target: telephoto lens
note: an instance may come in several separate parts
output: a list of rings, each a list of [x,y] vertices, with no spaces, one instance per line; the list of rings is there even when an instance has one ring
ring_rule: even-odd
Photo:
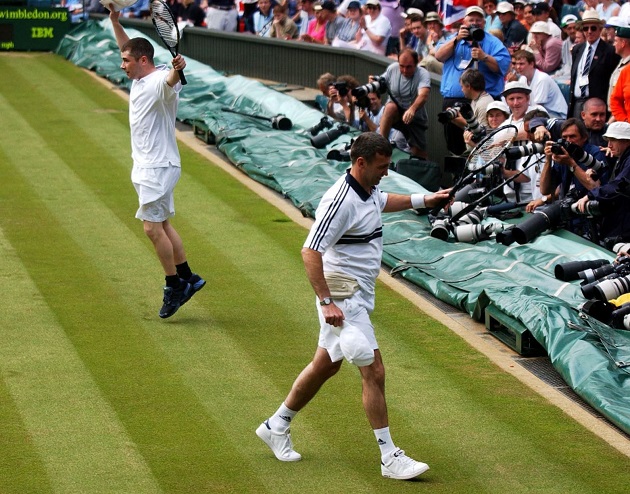
[[[612,311],[611,318],[612,319],[611,324],[614,328],[620,329],[624,329],[624,318],[630,314],[630,303],[626,303]]]
[[[471,211],[467,214],[458,219],[458,224],[479,224],[484,218],[484,210],[478,208]]]
[[[501,244],[507,246],[511,245],[515,241],[513,237],[514,227],[512,226],[507,228],[500,232],[497,232],[496,237],[496,241]]]
[[[522,222],[515,226],[513,234],[515,241],[522,245],[529,242],[548,229],[557,227],[561,220],[561,204],[557,203],[543,208],[537,208],[531,216]]]
[[[443,241],[447,241],[451,230],[451,225],[449,220],[445,218],[441,219],[436,219],[433,223],[432,228],[430,232],[431,237],[439,239]]]
[[[582,280],[581,284],[583,285],[594,282],[607,276],[615,271],[615,267],[611,264],[605,264],[600,267],[593,269],[594,268],[587,269],[578,273],[578,278]]]
[[[468,206],[468,203],[455,200],[447,210],[447,212],[448,216],[452,217],[452,216],[457,214],[466,207]]]
[[[326,128],[332,128],[333,124],[329,119],[329,118],[325,116],[323,117],[322,117],[319,123],[309,129],[308,130],[309,133],[314,136]]]
[[[612,314],[615,309],[614,305],[608,302],[590,299],[581,304],[578,308],[580,311],[602,322],[602,323],[610,325]]]
[[[486,232],[484,225],[478,224],[461,224],[454,227],[453,231],[455,240],[459,242],[474,243],[482,240],[486,240],[490,238],[490,233]]]
[[[581,286],[580,288],[582,293],[584,297],[588,299],[592,299],[596,297],[596,292],[595,287],[602,281],[615,279],[620,277],[621,275],[615,272],[612,273],[604,278]]]
[[[609,279],[602,281],[595,285],[595,297],[599,300],[606,301],[614,299],[626,293],[630,292],[630,276],[622,276],[615,279]]]
[[[556,278],[562,281],[572,281],[580,279],[579,273],[589,269],[591,270],[599,268],[602,266],[611,264],[606,259],[599,259],[595,260],[577,261],[569,262],[555,265],[554,272]]]
[[[334,141],[342,135],[346,133],[350,130],[348,126],[344,125],[340,125],[339,127],[326,132],[319,133],[319,134],[310,138],[312,146],[318,149],[324,148],[325,146]]]

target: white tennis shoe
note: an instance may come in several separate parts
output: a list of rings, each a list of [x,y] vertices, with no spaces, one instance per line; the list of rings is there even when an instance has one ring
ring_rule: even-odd
[[[256,429],[257,436],[265,442],[279,460],[287,462],[299,461],[301,459],[301,455],[295,451],[294,451],[289,430],[284,433],[277,433],[271,430],[268,419]]]
[[[406,480],[414,478],[429,470],[429,467],[426,463],[418,462],[407,456],[406,456],[404,450],[398,449],[391,453],[386,460],[381,462],[381,472],[384,477],[401,480]]]

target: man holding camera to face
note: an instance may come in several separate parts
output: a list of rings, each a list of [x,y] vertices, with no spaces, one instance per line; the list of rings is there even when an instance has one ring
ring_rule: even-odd
[[[444,99],[443,110],[452,107],[457,103],[466,102],[466,98],[460,85],[460,78],[463,72],[469,68],[475,68],[483,74],[485,81],[485,90],[494,98],[499,98],[504,87],[504,78],[509,68],[511,59],[508,51],[500,40],[491,34],[484,31],[485,19],[483,10],[477,6],[468,7],[461,27],[455,35],[438,44],[435,54],[435,58],[444,64],[441,85],[441,92]],[[462,129],[449,123],[446,127],[447,148],[455,154],[462,154],[465,149]]]

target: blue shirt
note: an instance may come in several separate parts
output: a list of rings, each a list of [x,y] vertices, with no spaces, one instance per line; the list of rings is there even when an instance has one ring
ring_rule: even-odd
[[[486,33],[484,39],[479,43],[479,47],[488,55],[493,57],[497,62],[499,69],[497,73],[490,71],[485,63],[481,61],[478,64],[478,69],[484,76],[486,83],[486,91],[496,99],[500,96],[504,88],[504,78],[508,70],[511,60],[510,54],[501,41],[491,34]],[[472,46],[469,42],[462,40],[456,44],[452,56],[444,62],[441,84],[441,93],[444,98],[465,98],[459,82],[462,73],[468,68],[474,67],[471,54]],[[454,35],[436,45],[436,51],[445,43],[452,43]]]

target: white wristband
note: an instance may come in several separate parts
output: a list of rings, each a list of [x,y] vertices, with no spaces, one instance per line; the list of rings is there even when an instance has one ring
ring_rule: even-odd
[[[423,194],[411,194],[410,198],[411,200],[411,204],[413,209],[421,209],[425,208],[425,195]]]

